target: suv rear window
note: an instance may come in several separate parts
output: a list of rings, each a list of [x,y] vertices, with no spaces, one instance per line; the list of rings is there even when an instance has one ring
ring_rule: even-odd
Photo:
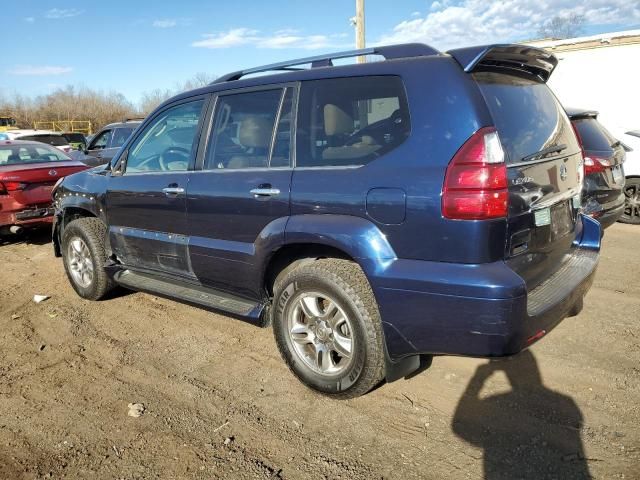
[[[28,136],[24,136],[17,138],[17,140],[28,141],[35,141],[44,143],[55,146],[61,146],[68,145],[69,142],[67,138],[62,135],[30,135]]]
[[[573,122],[581,138],[584,150],[603,151],[612,151],[612,145],[618,141],[594,118],[579,118],[573,121]]]
[[[482,72],[473,75],[485,99],[496,127],[509,163],[519,162],[525,157],[536,153],[545,148],[564,144],[567,148],[563,149],[561,155],[574,154],[580,149],[565,111],[546,84],[514,76],[490,72]]]
[[[394,76],[371,76],[321,80],[304,82],[301,89],[298,122],[298,133],[296,158],[298,167],[321,166],[339,166],[364,165],[399,146],[410,135],[410,117],[404,88],[401,78]]]

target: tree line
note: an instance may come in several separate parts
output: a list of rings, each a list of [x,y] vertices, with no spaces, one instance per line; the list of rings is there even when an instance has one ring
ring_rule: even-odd
[[[139,102],[135,104],[130,101],[122,94],[114,91],[104,92],[85,87],[68,86],[54,90],[49,94],[31,97],[17,93],[10,96],[6,95],[0,95],[0,116],[10,116],[15,118],[20,128],[33,128],[35,121],[66,121],[73,120],[90,121],[94,131],[109,123],[120,121],[127,118],[144,117],[165,100],[178,93],[203,86],[213,81],[215,77],[205,73],[198,73],[192,78],[177,86],[173,89],[155,90],[143,93]]]

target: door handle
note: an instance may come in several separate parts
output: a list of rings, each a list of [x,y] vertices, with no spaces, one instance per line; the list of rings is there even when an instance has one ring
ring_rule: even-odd
[[[171,195],[177,195],[185,193],[185,189],[181,187],[167,187],[162,189],[163,193],[168,196]]]
[[[264,197],[269,197],[276,196],[280,194],[280,190],[276,188],[256,188],[251,190],[250,189],[250,193],[254,195],[255,198]]]

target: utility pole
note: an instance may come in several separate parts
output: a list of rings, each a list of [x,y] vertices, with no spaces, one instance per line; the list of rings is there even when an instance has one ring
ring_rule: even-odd
[[[356,42],[356,48],[361,49],[365,48],[365,13],[364,0],[356,0],[356,13],[355,20]],[[366,63],[366,57],[364,56],[357,56],[357,63]]]

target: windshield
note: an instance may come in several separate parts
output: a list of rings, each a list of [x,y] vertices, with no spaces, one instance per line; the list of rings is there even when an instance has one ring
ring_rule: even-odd
[[[0,167],[9,165],[64,161],[71,160],[68,156],[58,149],[45,145],[0,145]]]

